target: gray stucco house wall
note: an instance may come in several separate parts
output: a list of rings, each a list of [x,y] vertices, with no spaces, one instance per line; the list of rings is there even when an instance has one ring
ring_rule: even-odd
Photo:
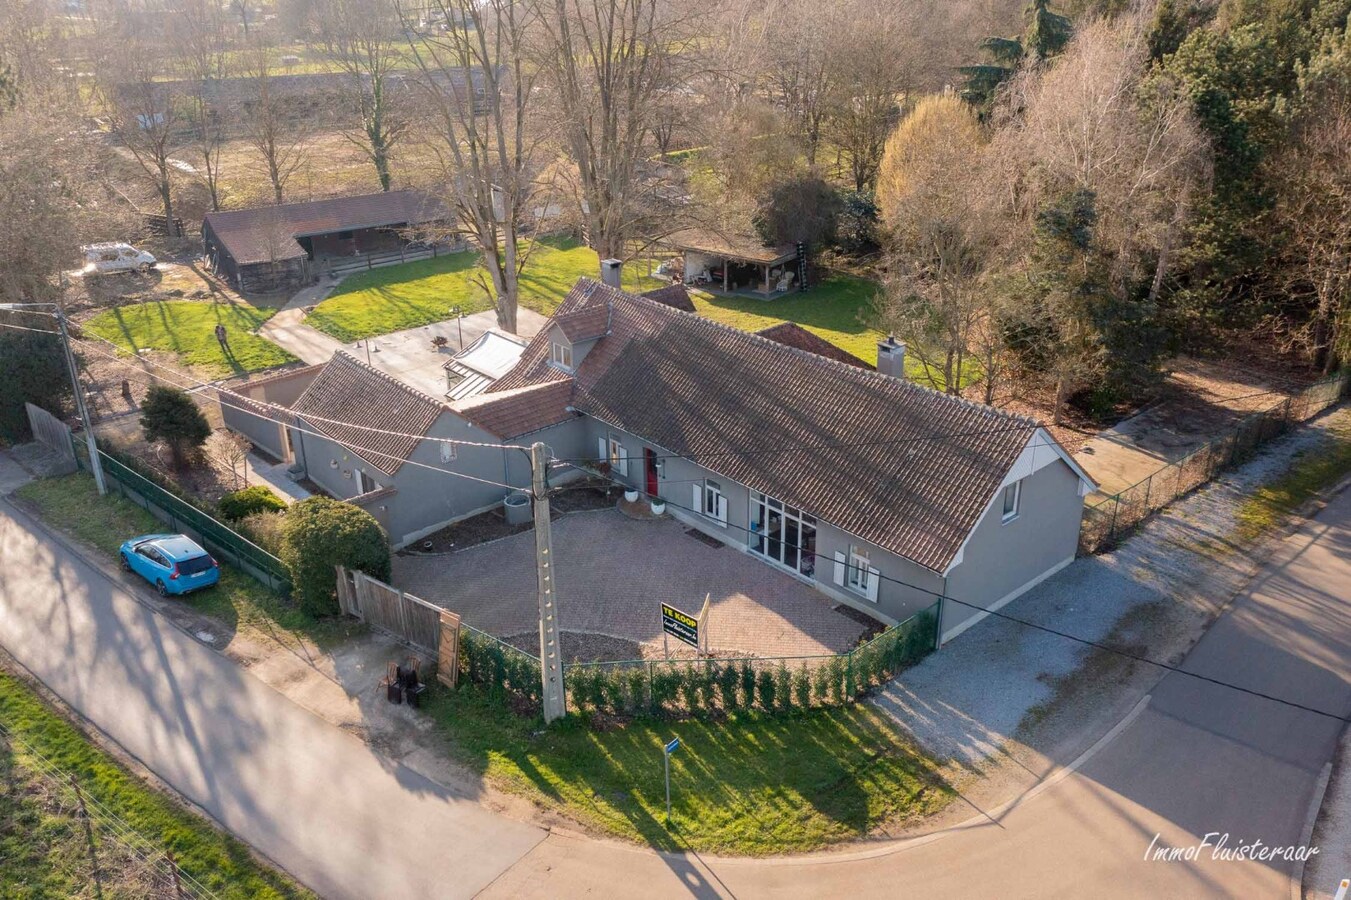
[[[224,425],[243,435],[258,448],[279,461],[292,461],[293,449],[287,445],[280,419],[288,415],[276,407],[289,409],[318,375],[323,366],[310,366],[292,370],[273,376],[248,382],[233,389],[235,394],[274,406],[267,408],[252,408],[244,401],[227,393],[218,393]]]
[[[807,582],[830,598],[894,625],[950,596],[985,609],[998,608],[1071,562],[1076,552],[1082,506],[1079,477],[1064,461],[1043,459],[1041,467],[1020,479],[1019,512],[1012,521],[1003,522],[1002,488],[971,533],[960,560],[945,576],[860,539],[825,521],[817,518],[815,564],[810,576],[770,562],[751,550],[751,489],[708,468],[595,419],[587,418],[586,458],[605,458],[600,442],[618,438],[624,449],[625,465],[611,468],[612,477],[639,491],[648,492],[644,452],[650,448],[659,459],[657,493],[673,516],[791,577]],[[851,548],[862,550],[879,576],[873,599],[837,580],[839,560],[849,560]],[[949,601],[942,602],[942,638],[947,641],[983,617],[981,611]],[[726,500],[726,523],[703,514],[694,492],[707,478],[717,482]]]

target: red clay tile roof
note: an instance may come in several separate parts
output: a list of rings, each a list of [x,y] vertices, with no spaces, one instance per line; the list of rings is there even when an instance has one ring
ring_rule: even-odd
[[[339,351],[328,362],[315,380],[292,405],[292,411],[311,427],[350,449],[387,474],[394,475],[410,456],[438,418],[449,409],[444,404],[361,362],[345,352]],[[361,428],[334,422],[357,422]]]
[[[595,339],[605,334],[609,323],[609,310],[604,304],[585,308],[565,315],[556,315],[553,320],[553,324],[557,325],[570,342],[577,343]]]
[[[692,313],[697,311],[690,297],[687,287],[682,283],[676,283],[645,292],[640,295],[673,308]]]
[[[856,536],[940,573],[950,564],[1037,426],[1033,421],[837,361],[789,349],[760,336],[743,332],[582,278],[558,309],[563,316],[597,304],[610,306],[610,332],[582,360],[573,380],[547,365],[547,336],[542,332],[527,349],[520,363],[489,390],[499,391],[552,381],[560,393],[571,383],[573,408],[819,517]]]
[[[478,395],[454,407],[456,412],[477,426],[502,439],[515,438],[576,417],[577,413],[569,410],[572,392],[571,380],[545,382],[513,390]]]
[[[374,227],[422,224],[449,218],[450,214],[438,200],[418,191],[402,190],[308,202],[206,213],[204,224],[239,265],[302,257],[307,253],[294,238]]]
[[[784,322],[755,332],[759,335],[777,343],[831,359],[866,370],[872,370],[876,368],[793,322]]]

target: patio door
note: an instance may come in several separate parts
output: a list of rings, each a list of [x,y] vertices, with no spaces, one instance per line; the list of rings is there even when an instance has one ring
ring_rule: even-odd
[[[652,448],[644,448],[645,469],[646,477],[646,491],[650,496],[657,497],[659,485],[658,473],[657,456],[655,452]]]

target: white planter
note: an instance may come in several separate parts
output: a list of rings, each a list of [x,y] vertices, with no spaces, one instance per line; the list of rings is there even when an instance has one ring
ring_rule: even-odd
[[[629,503],[634,503],[638,501],[640,494],[638,490],[625,490],[624,497],[625,501]]]
[[[650,506],[652,514],[656,516],[664,515],[666,508],[666,502],[658,500],[653,500]]]

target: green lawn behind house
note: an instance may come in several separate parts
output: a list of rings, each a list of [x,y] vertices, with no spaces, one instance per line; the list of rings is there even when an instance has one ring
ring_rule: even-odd
[[[253,307],[247,304],[171,300],[147,302],[105,310],[82,324],[83,329],[113,343],[129,354],[145,349],[177,353],[182,362],[213,376],[225,376],[261,370],[296,361],[296,357],[270,341],[252,333],[274,314],[276,310]],[[219,345],[213,330],[220,322],[227,327],[229,352]]]
[[[869,364],[877,363],[877,343],[887,335],[868,325],[873,300],[879,288],[872,280],[836,272],[805,292],[797,292],[772,300],[741,296],[722,296],[695,289],[692,293],[697,311],[708,318],[746,331],[757,331],[784,322],[794,322]],[[921,364],[912,353],[907,358],[906,370],[908,378],[932,387]],[[963,387],[979,379],[979,366],[968,362],[963,371]]]
[[[129,842],[115,838],[114,816],[154,847],[170,852],[184,872],[222,898],[275,898],[310,896],[286,877],[255,860],[245,846],[128,772],[13,676],[0,669],[0,897],[145,897],[149,874],[129,848]],[[52,775],[74,778],[91,804],[101,811],[89,821],[95,835],[92,859],[85,827],[67,782],[55,780]],[[95,863],[99,868],[98,884],[93,877]]]
[[[109,560],[116,560],[121,542],[135,535],[168,531],[168,527],[140,507],[113,493],[100,499],[91,476],[78,474],[29,482],[16,495],[34,508],[46,523],[100,550]],[[260,582],[222,562],[220,584],[173,600],[219,620],[231,630],[252,629],[266,633],[271,638],[286,641],[302,635],[321,646],[330,646],[359,628],[340,618],[317,621],[288,603]]]
[[[306,323],[341,340],[349,341],[439,322],[449,317],[451,307],[458,306],[466,314],[494,308],[489,296],[477,279],[487,276],[478,267],[478,253],[468,250],[431,259],[380,268],[348,277],[332,295],[317,306]],[[599,258],[592,249],[569,240],[543,239],[532,249],[521,279],[521,305],[546,315],[551,314],[580,276],[599,277]],[[640,291],[660,286],[663,282],[640,275],[640,264],[626,266],[625,288]]]
[[[642,719],[608,730],[592,730],[576,719],[546,730],[539,721],[506,714],[475,685],[452,692],[437,685],[427,708],[464,759],[498,786],[565,813],[605,833],[662,848],[751,855],[802,852],[867,835],[879,825],[923,816],[941,809],[953,796],[924,757],[881,712],[868,704],[778,717],[742,712],[723,721]],[[666,827],[662,746],[676,736],[682,745],[671,757],[672,823]]]

